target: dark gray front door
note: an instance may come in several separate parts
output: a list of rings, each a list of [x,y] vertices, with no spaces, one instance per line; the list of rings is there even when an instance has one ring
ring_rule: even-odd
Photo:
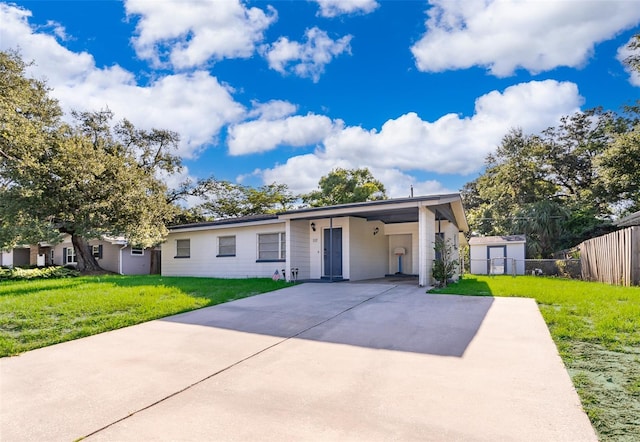
[[[342,277],[342,228],[324,229],[324,276]]]

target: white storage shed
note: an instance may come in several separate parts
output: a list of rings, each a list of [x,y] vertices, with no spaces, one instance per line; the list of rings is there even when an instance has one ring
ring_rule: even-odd
[[[508,236],[497,236],[473,237],[469,240],[470,252],[470,273],[475,274],[500,274],[523,275],[525,272],[525,260],[526,238],[524,235],[510,235]]]

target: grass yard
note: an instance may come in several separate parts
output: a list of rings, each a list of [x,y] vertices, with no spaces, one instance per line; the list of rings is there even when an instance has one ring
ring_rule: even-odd
[[[442,293],[481,296],[524,297],[535,298],[581,399],[583,406],[602,441],[640,441],[640,287],[618,287],[592,282],[528,276],[488,276],[470,275],[464,277],[461,281],[446,288],[432,291]]]
[[[162,277],[158,275],[130,276],[91,276],[65,279],[0,282],[0,357],[18,354],[30,350],[140,323],[174,314],[263,293],[284,287],[286,283],[269,279],[223,279],[176,277]]]

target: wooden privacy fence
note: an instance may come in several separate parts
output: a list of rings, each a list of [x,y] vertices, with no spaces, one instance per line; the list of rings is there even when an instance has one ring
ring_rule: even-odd
[[[591,281],[598,281],[611,284],[628,286],[640,284],[640,226],[634,226],[585,241],[580,245],[582,278]]]

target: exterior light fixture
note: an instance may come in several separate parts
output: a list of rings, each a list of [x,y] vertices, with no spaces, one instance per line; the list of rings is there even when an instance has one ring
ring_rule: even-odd
[[[313,221],[310,225],[313,232],[314,231],[315,233],[316,229],[316,225]]]
[[[379,227],[375,227],[374,231],[373,229],[373,234],[374,236],[378,234],[379,232]]]

